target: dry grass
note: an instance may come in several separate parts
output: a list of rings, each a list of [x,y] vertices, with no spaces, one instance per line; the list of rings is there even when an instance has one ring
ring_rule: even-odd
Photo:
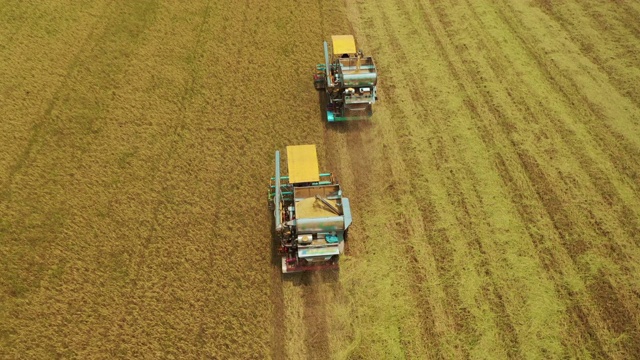
[[[338,4],[314,1],[188,2],[144,1],[51,2],[37,6],[0,0],[0,143],[5,144],[0,155],[0,357],[64,358],[354,358],[631,358],[640,352],[639,250],[640,216],[640,112],[638,4],[580,0],[565,2],[458,1],[451,4],[435,0],[348,1]],[[352,203],[354,222],[340,274],[309,274],[281,279],[272,251],[269,215],[264,190],[272,171],[272,150],[303,143],[317,143],[322,170],[335,172]],[[314,64],[322,59],[321,41],[332,34],[354,32],[361,48],[375,57],[380,73],[380,101],[370,124],[323,125],[311,79]]]

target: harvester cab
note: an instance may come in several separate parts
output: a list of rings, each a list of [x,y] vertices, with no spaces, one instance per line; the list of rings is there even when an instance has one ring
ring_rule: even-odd
[[[341,187],[334,179],[331,173],[320,173],[319,170],[315,145],[287,146],[288,177],[280,174],[280,151],[275,151],[275,176],[271,178],[271,185],[267,196],[275,218],[275,233],[280,243],[279,250],[281,257],[282,273],[289,273],[334,268],[338,268],[339,257],[344,251],[344,243],[351,220],[349,199],[342,196]]]
[[[325,63],[316,65],[316,72],[314,76],[314,85],[316,90],[325,92],[327,118],[328,122],[369,119],[372,115],[372,106],[377,99],[376,91],[377,73],[374,61],[371,56],[364,56],[361,50],[357,50],[353,35],[332,35],[331,40],[331,53],[327,41],[324,41],[324,51]]]

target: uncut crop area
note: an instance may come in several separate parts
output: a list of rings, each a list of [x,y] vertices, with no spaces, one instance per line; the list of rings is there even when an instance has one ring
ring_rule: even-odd
[[[640,353],[640,2],[586,0],[548,1],[471,0],[213,1],[112,0],[0,1],[0,359],[101,358],[328,359],[638,359]],[[280,275],[266,193],[273,171],[274,151],[295,144],[317,144],[321,170],[334,172],[351,202],[354,221],[339,272]],[[326,125],[311,75],[323,58],[322,41],[334,34],[353,34],[365,54],[374,56],[379,74],[379,100],[369,121]]]

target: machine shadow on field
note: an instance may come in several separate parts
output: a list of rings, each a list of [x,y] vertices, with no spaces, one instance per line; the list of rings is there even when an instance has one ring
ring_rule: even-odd
[[[274,330],[272,340],[272,358],[284,358],[285,341],[284,343],[286,331],[284,293],[282,286],[280,263],[280,257],[278,253],[278,245],[276,241],[275,220],[270,206],[266,206],[270,214],[269,216],[270,220],[270,229],[271,255],[271,298],[274,308],[272,322],[272,326]]]
[[[271,207],[268,206],[269,215],[268,215],[271,220],[270,223],[271,224],[270,229],[270,236],[269,240],[271,244],[271,266],[278,268],[280,273],[281,261],[281,256],[279,253],[279,245],[277,239],[275,228],[275,222],[274,213]]]

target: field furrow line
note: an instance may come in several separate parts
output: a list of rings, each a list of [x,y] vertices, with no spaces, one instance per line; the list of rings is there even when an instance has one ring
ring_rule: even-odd
[[[570,228],[566,228],[564,231],[565,234],[567,234],[567,230],[568,232]],[[499,70],[502,72],[504,72],[503,69]],[[574,259],[578,258],[574,256]],[[540,103],[539,107],[542,106]],[[497,52],[493,52],[494,54]],[[569,221],[568,219],[567,221]],[[624,258],[626,258],[625,256]],[[574,221],[575,223],[575,220]]]
[[[582,300],[580,305],[588,315],[589,323],[594,324],[608,324],[608,328],[618,330],[625,329],[614,336],[626,335],[632,338],[626,345],[633,347],[633,341],[638,336],[633,319],[634,315],[626,304],[619,301],[615,293],[607,294],[605,299],[601,293],[593,292],[593,277],[586,279],[584,274],[589,270],[579,265],[581,261],[579,254],[584,254],[587,250],[583,241],[577,240],[571,235],[575,232],[575,227],[571,225],[570,215],[563,210],[563,205],[558,200],[561,196],[553,190],[553,182],[547,178],[536,160],[530,157],[524,157],[523,161],[527,170],[532,176],[533,184],[549,215],[565,249],[580,271],[578,275],[585,280],[581,280],[585,283],[587,292],[581,295]],[[596,325],[599,339],[605,339],[611,336],[607,329],[600,325]],[[601,345],[597,345],[597,354],[600,347],[604,347],[607,353],[616,352],[610,347],[617,347],[621,344],[602,344],[602,340],[600,340]],[[598,283],[607,284],[607,290],[613,290],[608,279],[600,273]],[[593,300],[596,306],[591,305],[584,301],[585,297]],[[633,349],[628,347],[629,354],[633,353]],[[568,295],[572,295],[569,290]]]
[[[583,121],[593,139],[597,140],[602,150],[607,151],[610,161],[619,173],[626,175],[628,180],[627,185],[633,189],[636,197],[640,200],[640,189],[635,179],[640,178],[640,148],[630,141],[637,130],[637,126],[627,126],[631,131],[625,134],[619,133],[602,120],[609,118],[600,104],[594,104],[584,93],[579,85],[560,68],[556,63],[540,53],[531,37],[526,35],[526,30],[522,29],[522,23],[514,20],[519,18],[512,9],[513,5],[507,2],[501,2],[501,5],[496,7],[502,21],[510,28],[512,33],[529,54],[530,58],[536,62],[538,68],[547,79],[548,84],[552,85],[557,92],[563,96],[564,102],[572,105],[575,110],[575,116]]]
[[[606,22],[612,18],[608,14],[615,13],[616,22],[624,29],[633,33],[636,41],[640,39],[640,24],[637,22],[640,17],[640,9],[633,8],[634,2],[622,0],[617,0],[610,2],[602,2],[591,0],[580,0],[578,1],[586,10],[591,9],[595,10],[590,12],[594,19],[600,22]],[[605,25],[600,29],[604,32],[611,32],[610,28]],[[598,11],[598,16],[594,13],[601,8],[606,8],[607,10],[602,13]]]
[[[471,82],[477,80],[472,77],[470,81],[468,78],[469,74],[469,69],[465,69],[460,59],[456,57],[448,44],[456,44],[452,37],[449,37],[450,40],[439,40],[441,45],[440,50],[444,59],[447,59],[452,76],[456,79],[456,83],[466,92],[468,97],[463,102],[470,112],[476,116],[471,119],[472,122],[493,113],[495,114],[495,109],[490,106],[483,105],[480,109],[469,99],[482,98],[473,87],[468,86]],[[503,330],[501,333],[507,344],[518,344],[519,342],[516,338],[512,338],[513,334],[513,328],[509,321],[503,321],[510,318],[508,310],[503,304],[499,304],[495,299],[502,299],[505,297],[497,290],[492,290],[495,292],[490,299],[493,298],[492,303],[495,310],[498,314],[503,314],[498,318],[502,321],[501,326]],[[419,12],[422,14],[438,14],[438,21],[446,20],[441,11],[428,9],[422,5]],[[494,147],[491,139],[501,132],[487,136],[482,135],[484,131],[482,128],[475,125],[484,141],[487,146]],[[441,31],[445,30],[436,30],[436,26],[432,24],[430,32],[436,34]],[[517,349],[512,346],[509,349],[511,356],[515,356]],[[441,26],[445,29],[449,29],[452,25],[445,22]],[[480,223],[472,226],[482,228],[488,225]],[[495,279],[493,283],[492,289],[499,289],[495,282]],[[446,39],[447,35],[441,32],[440,37]],[[486,242],[490,249],[494,247],[490,242]],[[484,98],[485,104],[491,104],[491,102]],[[494,152],[499,153],[500,148],[497,148]],[[478,197],[476,201],[483,203]],[[474,177],[473,173],[466,176]],[[478,250],[483,248],[477,245]],[[508,144],[510,141],[502,142]],[[474,193],[478,194],[477,189]],[[472,182],[477,184],[477,181]],[[496,251],[495,248],[492,252]]]
[[[496,300],[502,297],[498,294],[493,293],[494,290],[487,292],[485,288],[484,292],[488,297],[488,301],[492,303],[494,308],[498,314],[496,320],[504,330],[500,332],[500,336],[506,336],[505,341],[514,343],[514,338],[509,339],[508,337],[512,336],[513,332],[508,321],[503,321],[509,318],[503,311],[505,310],[498,304]],[[455,188],[453,189],[447,190],[454,201],[456,201],[460,207],[465,208],[465,201],[466,201],[459,188]],[[419,92],[413,90],[426,88],[425,84],[416,83],[415,86],[409,86],[413,89],[410,96],[412,96],[415,104],[421,103],[425,99],[418,96]],[[402,58],[406,60],[408,56],[401,51],[400,49],[396,48],[396,52],[400,54],[401,58],[397,63],[403,63]],[[407,61],[407,68],[419,69],[420,67]],[[424,216],[424,221],[427,225],[431,221],[435,221],[435,219],[427,219],[433,216]],[[466,236],[470,238],[474,238],[473,230],[467,227],[469,232]],[[449,182],[452,184],[458,183],[460,178],[450,178]],[[413,149],[405,147],[403,154],[411,154]],[[444,260],[440,259],[439,266],[450,263],[450,261],[445,259]],[[418,173],[409,171],[412,175],[411,178],[420,178]],[[419,197],[418,202],[420,204],[425,204],[429,202]],[[463,213],[458,219],[461,223],[465,224],[464,215]],[[441,164],[439,167],[446,172],[447,165]],[[409,14],[405,6],[401,4],[400,8],[404,8],[404,13]],[[457,323],[463,322],[463,324],[469,323],[460,318]],[[488,289],[496,289],[495,284],[488,287]],[[445,130],[437,130],[437,127],[434,131],[437,132],[444,133]],[[393,39],[391,42],[398,43],[398,39]],[[444,157],[440,154],[436,159],[441,159]],[[440,146],[441,152],[445,147]],[[414,185],[414,192],[418,186]],[[505,345],[510,348],[514,347],[510,345]],[[390,24],[388,17],[386,23]],[[416,160],[408,160],[409,163]],[[392,98],[397,98],[394,94]],[[439,160],[435,160],[436,164],[437,164]],[[427,213],[423,208],[423,213]],[[402,135],[406,138],[406,134]],[[413,50],[414,54],[417,51]],[[400,130],[403,130],[400,125]],[[475,237],[476,241],[479,238]],[[484,273],[487,273],[485,268]],[[430,117],[428,114],[426,118]],[[479,243],[476,242],[477,247]],[[485,265],[480,266],[486,266],[486,262]],[[468,315],[464,317],[465,319]]]
[[[637,226],[633,220],[629,220],[629,212],[632,211],[627,205],[622,205],[626,207],[619,212],[614,205],[613,209],[617,214],[623,229],[626,227],[626,234],[621,237],[615,236],[616,239],[622,239],[621,245],[613,244],[606,244],[607,239],[612,237],[598,225],[598,219],[591,220],[591,225],[587,225],[586,229],[593,231],[599,232],[605,242],[604,249],[602,253],[608,256],[618,257],[618,262],[620,262],[624,268],[627,263],[626,259],[630,256],[634,257],[635,252],[631,249],[637,245],[637,234],[634,234],[633,227]],[[623,326],[633,335],[630,336],[637,336],[638,330],[632,324],[636,321],[632,320],[638,315],[636,311],[637,307],[638,299],[634,297],[632,293],[625,291],[621,293],[621,289],[617,289],[618,296],[622,296],[626,301],[614,305],[610,300],[598,299],[601,307],[609,314],[613,311],[621,312],[618,320],[609,320],[610,316],[606,317],[611,327],[615,327],[614,322],[621,321],[627,325]],[[629,276],[628,270],[622,272],[616,271],[609,276],[608,282],[616,278],[632,280]],[[569,225],[570,221],[564,230],[565,237],[576,231],[577,228]],[[602,177],[597,171],[590,171],[591,178],[601,181]],[[586,156],[581,158],[583,165],[587,169],[591,169],[590,165],[585,165],[584,159],[589,159]],[[604,199],[609,199],[612,194],[601,193]],[[574,219],[573,223],[577,224],[584,223],[582,220]],[[606,218],[606,213],[598,216],[601,219]],[[624,255],[621,247],[629,249]],[[637,263],[635,260],[627,264],[631,266]],[[638,207],[634,200],[633,205],[629,204],[629,206]],[[549,82],[553,82],[553,77],[549,77]],[[636,350],[632,348],[628,350],[632,353]],[[593,219],[593,212],[589,211],[592,219]],[[606,189],[611,187],[604,183]],[[541,59],[541,56],[536,55],[536,58]],[[626,236],[630,240],[625,241]],[[564,93],[567,98],[571,97]],[[631,344],[627,342],[627,347]],[[553,183],[549,182],[548,186]],[[627,228],[631,225],[631,229]],[[559,197],[559,194],[554,195]],[[578,227],[583,229],[583,226]],[[631,270],[632,274],[635,271]],[[532,50],[530,47],[528,51]],[[625,204],[626,201],[621,203]],[[559,206],[562,204],[556,204]],[[583,268],[583,271],[587,270]]]
[[[521,91],[516,82],[509,80],[515,78],[511,69],[506,69],[498,64],[508,63],[507,59],[500,56],[499,46],[491,39],[483,36],[482,43],[486,46],[491,46],[492,50],[487,52],[487,58],[494,74],[502,74],[503,83],[508,83],[511,90],[509,94],[514,101],[520,104],[520,108],[524,110],[529,118],[536,119],[536,124],[544,123],[544,119],[551,121],[545,128],[554,129],[562,135],[556,138],[573,152],[573,160],[580,163],[582,168],[589,176],[594,185],[594,190],[598,192],[602,200],[601,205],[606,205],[616,214],[621,227],[630,241],[622,242],[626,249],[636,241],[640,227],[634,219],[627,214],[634,212],[620,195],[612,181],[604,175],[605,171],[612,171],[613,169],[602,170],[593,159],[589,155],[597,152],[586,147],[590,144],[575,134],[575,130],[571,129],[550,112],[546,110],[543,101],[531,101],[537,96]],[[634,257],[633,253],[625,253],[619,245],[613,243],[607,251],[616,256],[615,261],[624,264],[629,256]],[[612,220],[604,219],[604,215],[594,214],[592,210],[588,210],[593,223],[604,222],[610,223]],[[606,238],[606,229],[596,226],[595,230],[602,236]],[[475,24],[483,25],[482,21],[474,11]],[[542,109],[544,116],[535,115],[534,109]],[[512,77],[504,76],[509,73]],[[552,135],[545,135],[546,139]],[[632,269],[627,269],[633,273]]]
[[[585,348],[591,354],[601,358],[607,358],[605,351],[601,342],[604,336],[598,334],[596,324],[602,321],[599,316],[575,301],[570,300],[584,295],[571,290],[565,282],[564,278],[571,278],[576,276],[575,269],[566,269],[566,263],[572,264],[572,259],[566,260],[568,254],[558,254],[553,245],[546,239],[549,231],[540,230],[554,226],[538,219],[541,210],[532,203],[528,194],[532,192],[532,185],[517,178],[519,168],[511,169],[506,163],[505,159],[498,153],[496,157],[497,168],[503,175],[505,185],[509,190],[513,202],[521,205],[515,208],[525,222],[528,235],[539,253],[538,257],[548,273],[556,284],[556,288],[561,298],[568,302],[567,311],[568,317],[571,322],[572,327],[567,329],[568,335],[562,340],[564,345],[571,350],[575,348]],[[535,201],[540,201],[537,195]]]
[[[552,6],[548,1],[542,0],[537,2],[539,7],[557,24],[573,43],[578,45],[582,55],[590,60],[602,73],[606,74],[615,88],[638,108],[640,104],[640,87],[637,86],[640,79],[640,60],[635,56],[640,50],[639,43],[633,39],[623,42],[625,29],[621,30],[617,21],[612,25],[608,23],[602,23],[612,18],[596,13],[598,6],[606,6],[603,2],[598,5],[592,5],[565,3],[557,7]],[[615,34],[610,28],[617,28]]]
[[[614,192],[605,191],[601,192],[602,197],[608,202],[610,206],[615,202],[619,202],[623,204],[621,219],[628,219],[630,215],[624,215],[633,210],[620,198],[619,191],[612,191]],[[594,165],[585,165],[584,167],[598,185],[598,187],[602,187],[606,189],[611,189],[613,186],[612,182],[604,177],[602,170],[598,171],[593,169]],[[568,138],[573,137],[577,140],[577,138],[573,131],[565,126],[564,127],[558,126],[563,136]],[[584,153],[575,156],[580,160],[592,164],[594,162]],[[622,220],[622,223],[632,226],[628,230],[632,233],[636,232],[632,230],[638,226],[634,222],[628,223]],[[613,164],[617,163],[614,158],[621,153],[617,152],[615,153],[610,153],[609,156]],[[548,73],[545,73],[549,80],[550,85],[554,83],[553,76]],[[577,153],[580,149],[576,144],[566,141],[567,144],[574,147]],[[609,143],[601,144],[602,149],[606,149],[610,148]],[[562,91],[564,97],[569,98],[571,97],[570,93]],[[581,112],[577,112],[573,115],[577,118],[580,118]],[[637,209],[637,202],[633,201],[633,207]],[[625,163],[624,167],[629,167],[630,163]],[[633,173],[629,176],[635,177],[635,173]],[[535,58],[543,58],[540,56],[535,56]],[[634,186],[630,182],[629,185]]]
[[[476,79],[476,81],[481,81],[478,79]]]
[[[504,74],[509,72],[507,71],[506,73],[504,68],[496,68],[496,63],[491,61],[491,58],[490,60],[490,64],[493,64],[494,72],[496,74]],[[494,49],[492,50],[484,52],[487,54],[500,54],[500,51]],[[521,89],[515,84],[511,84],[510,89],[512,89],[512,94],[515,90],[516,89]],[[533,115],[533,114],[530,107],[525,106],[524,108],[529,110],[526,111],[531,115]],[[476,34],[480,34],[483,32],[476,30]],[[476,79],[476,82],[481,83],[480,79]],[[500,63],[509,63],[504,61],[503,61]],[[506,76],[503,80],[507,80]],[[525,95],[524,99],[528,98]]]
[[[406,178],[415,172],[408,169],[416,165],[410,165],[408,156],[416,160],[415,155],[410,152],[404,152],[406,141],[406,129],[398,129],[394,120],[393,126],[385,122],[384,129],[379,129],[387,139],[382,146],[382,162],[386,170],[382,171],[381,179],[385,184],[385,193],[392,194],[394,208],[405,209],[405,213],[397,213],[396,225],[392,226],[393,231],[388,234],[393,234],[393,238],[397,238],[393,247],[398,250],[398,260],[403,261],[409,260],[407,271],[410,285],[407,295],[411,296],[417,304],[418,311],[417,315],[421,324],[420,331],[420,340],[425,344],[404,344],[408,356],[438,358],[441,354],[437,351],[438,345],[438,331],[443,331],[442,327],[446,322],[452,327],[454,323],[449,321],[439,305],[431,303],[430,298],[435,296],[425,288],[434,285],[435,278],[427,274],[434,274],[436,261],[431,260],[426,262],[418,260],[416,255],[424,251],[415,249],[414,244],[421,236],[412,230],[414,221],[407,213],[414,213],[418,206],[429,206],[425,204],[419,205],[411,196],[411,185],[406,186]],[[393,45],[398,43],[393,32],[384,28],[389,26],[389,18],[382,9],[377,7],[360,11],[368,11],[363,20],[371,24],[373,29],[380,29],[376,33],[368,34],[368,38],[375,39],[374,41]],[[385,63],[379,60],[384,55],[380,51],[378,57],[380,72],[385,74],[384,88],[380,94],[384,101],[381,106],[392,111],[391,114],[401,114],[398,105],[392,100],[398,96],[393,90],[395,77]],[[396,50],[393,54],[396,58],[405,56]],[[379,117],[384,111],[379,106],[378,111]],[[401,163],[397,163],[396,156],[402,158]],[[377,163],[365,159],[364,163]],[[401,151],[395,151],[396,143]],[[404,170],[395,170],[395,166]],[[388,24],[383,27],[377,24]],[[394,148],[393,155],[389,152]],[[358,161],[354,156],[352,161]],[[386,241],[392,241],[390,236]],[[425,264],[430,270],[426,271]],[[393,120],[397,115],[389,118]],[[392,207],[391,202],[387,207]]]
[[[632,54],[636,54],[640,43],[640,24],[637,22],[640,17],[640,11],[634,8],[632,2],[620,0],[609,2],[602,2],[591,0],[578,0],[577,2],[596,22],[599,27],[599,31],[610,36],[615,40],[626,40],[624,44],[630,46],[628,54],[630,55],[629,60],[637,65],[640,61],[640,59],[635,58]]]
[[[488,112],[500,126],[497,130],[490,126],[481,123],[476,126],[486,144],[493,149],[493,154],[498,172],[501,176],[504,183],[508,188],[511,200],[519,214],[521,219],[526,226],[528,234],[535,248],[542,254],[538,256],[547,271],[551,273],[554,279],[561,279],[561,275],[568,271],[561,269],[567,265],[562,265],[564,261],[558,259],[557,253],[550,250],[550,245],[542,243],[544,241],[538,229],[548,227],[548,225],[535,220],[539,217],[540,210],[533,210],[537,207],[529,204],[531,197],[531,179],[523,181],[522,179],[514,180],[510,173],[518,174],[525,173],[528,168],[522,160],[523,155],[516,142],[511,139],[509,134],[513,131],[512,124],[506,120],[502,111],[492,104],[493,102],[486,93],[482,92],[483,103],[479,106],[487,110],[480,110],[474,102],[468,100],[466,104],[477,117],[477,119],[482,119],[481,114]],[[504,151],[505,144],[510,144],[510,151]],[[472,75],[475,81],[482,82],[477,76]],[[560,286],[556,289],[562,294],[562,287]],[[487,50],[487,54],[496,52]],[[571,297],[563,297],[568,300]]]
[[[399,200],[396,206],[407,210],[396,214],[398,218],[391,227],[394,233],[400,235],[396,245],[401,251],[401,261],[407,262],[407,272],[410,285],[409,290],[417,306],[415,310],[419,317],[421,326],[420,330],[423,350],[431,359],[437,359],[446,358],[445,353],[439,350],[444,346],[443,331],[438,323],[443,323],[454,328],[458,325],[451,320],[444,318],[445,314],[439,311],[430,288],[435,278],[441,278],[447,274],[445,264],[452,260],[447,253],[432,248],[429,255],[431,265],[424,260],[425,256],[419,256],[425,249],[416,248],[416,240],[424,237],[440,235],[437,241],[448,242],[446,233],[433,230],[428,234],[423,232],[435,221],[433,206],[430,201],[418,198],[402,200],[410,196],[411,191],[416,189],[413,183],[410,189],[404,189],[401,185],[402,179],[395,178],[388,183],[387,191]],[[408,162],[412,153],[403,153],[402,149],[406,143],[406,138],[400,137],[396,144],[400,150],[403,168],[406,173],[400,174],[403,178],[415,176],[418,162]],[[388,100],[385,106],[397,115],[404,113],[393,100]],[[385,150],[383,159],[386,164],[392,163],[393,159],[389,150]],[[457,300],[455,293],[440,289],[450,300]],[[404,131],[398,128],[398,123],[394,120],[394,132],[393,136],[398,137],[397,130]],[[396,92],[387,90],[388,99],[393,99]],[[390,166],[386,166],[386,175],[395,173]],[[409,206],[415,208],[418,213],[408,210]],[[419,232],[413,229],[420,227]],[[415,226],[416,221],[421,224]],[[446,316],[454,316],[447,313]]]
[[[385,107],[389,108],[394,115],[391,119],[393,126],[393,137],[397,139],[397,144],[406,174],[402,175],[408,180],[408,186],[395,185],[392,190],[400,199],[409,197],[418,209],[422,227],[433,257],[429,259],[418,259],[415,245],[410,241],[412,216],[403,216],[404,230],[399,229],[401,236],[406,239],[401,242],[404,248],[403,253],[411,259],[411,280],[416,291],[414,296],[420,308],[419,312],[424,321],[423,338],[428,348],[442,348],[445,334],[435,326],[435,318],[462,336],[469,331],[466,319],[471,316],[466,311],[454,287],[443,285],[442,290],[446,297],[446,301],[450,308],[447,312],[447,318],[442,318],[443,314],[432,314],[434,307],[430,300],[432,296],[423,281],[431,274],[441,279],[451,279],[457,276],[452,267],[454,256],[447,233],[434,228],[434,224],[438,222],[436,210],[427,189],[423,187],[418,192],[418,184],[425,185],[427,181],[424,177],[425,172],[422,168],[422,162],[417,155],[417,150],[411,144],[411,131],[404,120],[410,113],[407,107],[420,108],[415,93],[401,93],[395,89],[403,87],[406,81],[412,82],[405,72],[389,68],[385,70],[382,63],[381,69],[388,77],[385,90]],[[407,69],[412,66],[397,34],[394,20],[397,16],[386,14],[386,10],[380,6],[379,11],[380,20],[376,27],[384,30],[381,41],[392,49],[388,64],[401,64]],[[440,151],[438,158],[441,163],[450,161],[444,147],[441,143],[438,147]],[[461,344],[454,345],[460,356],[469,356]],[[431,261],[437,270],[436,274],[430,273],[425,265]],[[404,99],[407,94],[412,101],[410,106],[400,104],[399,99]],[[414,92],[419,88],[414,86]]]

